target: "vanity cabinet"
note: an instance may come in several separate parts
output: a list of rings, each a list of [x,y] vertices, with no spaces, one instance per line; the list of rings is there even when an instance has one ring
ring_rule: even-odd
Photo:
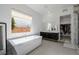
[[[40,32],[40,35],[44,38],[50,38],[47,40],[53,40],[57,41],[59,36],[59,33],[47,32]]]

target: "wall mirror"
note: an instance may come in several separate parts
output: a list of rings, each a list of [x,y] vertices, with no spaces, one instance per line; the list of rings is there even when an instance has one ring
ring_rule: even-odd
[[[6,50],[6,41],[7,35],[6,34],[7,32],[6,27],[6,23],[1,23],[0,21],[0,50]]]

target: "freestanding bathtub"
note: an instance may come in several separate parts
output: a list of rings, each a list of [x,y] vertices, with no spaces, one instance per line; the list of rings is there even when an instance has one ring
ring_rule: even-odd
[[[41,44],[42,40],[42,36],[34,35],[33,36],[25,37],[13,39],[8,40],[9,44],[7,45],[9,45],[8,50],[8,52],[12,52],[9,54],[13,53],[11,54],[23,55],[28,53],[39,46]],[[10,46],[10,44],[11,44],[11,45]],[[11,46],[13,47],[10,47]],[[13,51],[13,49],[14,49],[14,50]],[[14,54],[14,52],[15,52],[15,53]]]

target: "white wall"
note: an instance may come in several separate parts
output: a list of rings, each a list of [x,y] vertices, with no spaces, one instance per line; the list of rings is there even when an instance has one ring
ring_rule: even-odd
[[[60,23],[63,24],[71,24],[71,15],[67,15],[65,16],[61,16]]]
[[[53,25],[56,25],[58,28],[59,22],[59,16],[56,16],[58,15],[54,12],[55,13],[52,12],[50,12],[46,14],[43,18],[43,23],[45,24],[42,24],[46,27],[43,27],[43,31],[46,31],[47,27],[47,24],[50,23]],[[58,30],[59,32],[59,29]]]
[[[4,22],[7,23],[7,38],[9,39],[17,37],[30,35],[35,34],[39,34],[40,30],[41,31],[42,22],[41,22],[42,20],[42,16],[38,13],[31,9],[25,5],[0,5],[0,22]],[[32,16],[32,32],[30,33],[25,33],[27,32],[23,33],[12,33],[11,30],[11,10],[14,9],[15,9],[22,12]],[[5,50],[1,51],[0,52],[2,54],[6,53],[5,52]]]
[[[41,29],[41,24],[42,26],[41,22],[42,24],[41,19],[42,21],[42,16],[38,13],[31,9],[25,5],[0,5],[0,22],[4,22],[7,23],[7,36],[8,38],[12,38],[22,36],[33,34],[38,34],[39,33]],[[32,32],[30,33],[12,33],[11,30],[11,9],[15,9],[22,12],[32,16]]]

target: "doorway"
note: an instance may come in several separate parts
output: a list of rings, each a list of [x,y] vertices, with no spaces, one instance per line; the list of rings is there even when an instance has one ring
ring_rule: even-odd
[[[71,43],[71,15],[63,15],[65,16],[60,16],[60,41],[64,43]]]

